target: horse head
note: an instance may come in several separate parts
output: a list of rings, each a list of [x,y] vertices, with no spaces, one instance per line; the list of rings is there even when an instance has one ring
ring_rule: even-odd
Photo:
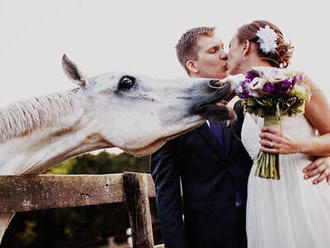
[[[167,141],[202,124],[207,119],[213,119],[217,121],[221,121],[235,118],[235,113],[229,107],[216,105],[216,102],[228,96],[232,91],[232,86],[229,82],[223,83],[216,79],[191,78],[174,80],[160,80],[134,74],[122,73],[108,73],[89,78],[82,73],[73,62],[64,55],[62,61],[64,70],[69,78],[79,85],[81,94],[87,96],[88,101],[86,114],[91,113],[93,121],[97,123],[96,132],[100,134],[105,141],[134,155],[144,155],[149,154],[157,149]]]

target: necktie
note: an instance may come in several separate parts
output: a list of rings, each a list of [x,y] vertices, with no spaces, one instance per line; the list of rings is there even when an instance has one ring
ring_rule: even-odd
[[[224,142],[223,139],[223,129],[221,125],[220,124],[216,124],[210,123],[210,129],[215,137],[220,147],[220,149],[223,149]],[[241,197],[236,188],[235,186],[235,196],[236,206],[238,206],[242,205],[243,202]]]
[[[221,149],[223,148],[223,130],[220,124],[216,124],[210,123],[210,129],[215,137]]]

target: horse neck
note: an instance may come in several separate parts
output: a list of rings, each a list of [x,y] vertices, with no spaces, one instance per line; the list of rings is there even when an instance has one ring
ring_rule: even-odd
[[[60,116],[53,124],[46,127],[35,130],[27,134],[14,137],[0,143],[0,174],[10,175],[21,174],[37,174],[46,170],[54,165],[72,157],[86,152],[98,149],[112,147],[109,143],[104,141],[97,131],[97,127],[93,114],[94,112],[90,104],[86,103],[86,98],[78,96],[78,100],[70,113]]]

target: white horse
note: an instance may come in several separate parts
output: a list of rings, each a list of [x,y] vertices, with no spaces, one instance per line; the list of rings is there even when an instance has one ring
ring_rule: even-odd
[[[192,129],[201,124],[208,118],[216,117],[220,120],[236,118],[234,112],[226,107],[215,105],[216,101],[223,99],[231,92],[232,87],[230,83],[209,79],[157,80],[130,74],[114,74],[110,73],[91,78],[84,76],[75,65],[64,55],[62,60],[64,71],[79,87],[70,91],[39,97],[26,101],[17,102],[0,110],[0,175],[37,174],[42,172],[58,163],[77,155],[90,151],[103,148],[118,147],[131,154],[140,156],[149,154],[163,145],[166,141]],[[1,213],[0,218],[0,241],[9,222],[14,213]]]

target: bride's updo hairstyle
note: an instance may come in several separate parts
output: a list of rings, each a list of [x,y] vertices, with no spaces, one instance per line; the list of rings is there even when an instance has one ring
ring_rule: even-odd
[[[239,42],[241,45],[244,41],[248,40],[257,44],[259,57],[266,59],[272,66],[279,68],[285,68],[289,65],[292,55],[294,47],[289,43],[285,42],[283,35],[279,28],[273,24],[269,22],[265,21],[255,21],[251,23],[244,25],[238,29],[237,36]],[[262,28],[266,28],[264,27],[268,26],[276,32],[277,38],[276,42],[277,46],[275,51],[270,52],[266,53],[260,48],[260,44],[258,42],[259,38],[256,33]]]

